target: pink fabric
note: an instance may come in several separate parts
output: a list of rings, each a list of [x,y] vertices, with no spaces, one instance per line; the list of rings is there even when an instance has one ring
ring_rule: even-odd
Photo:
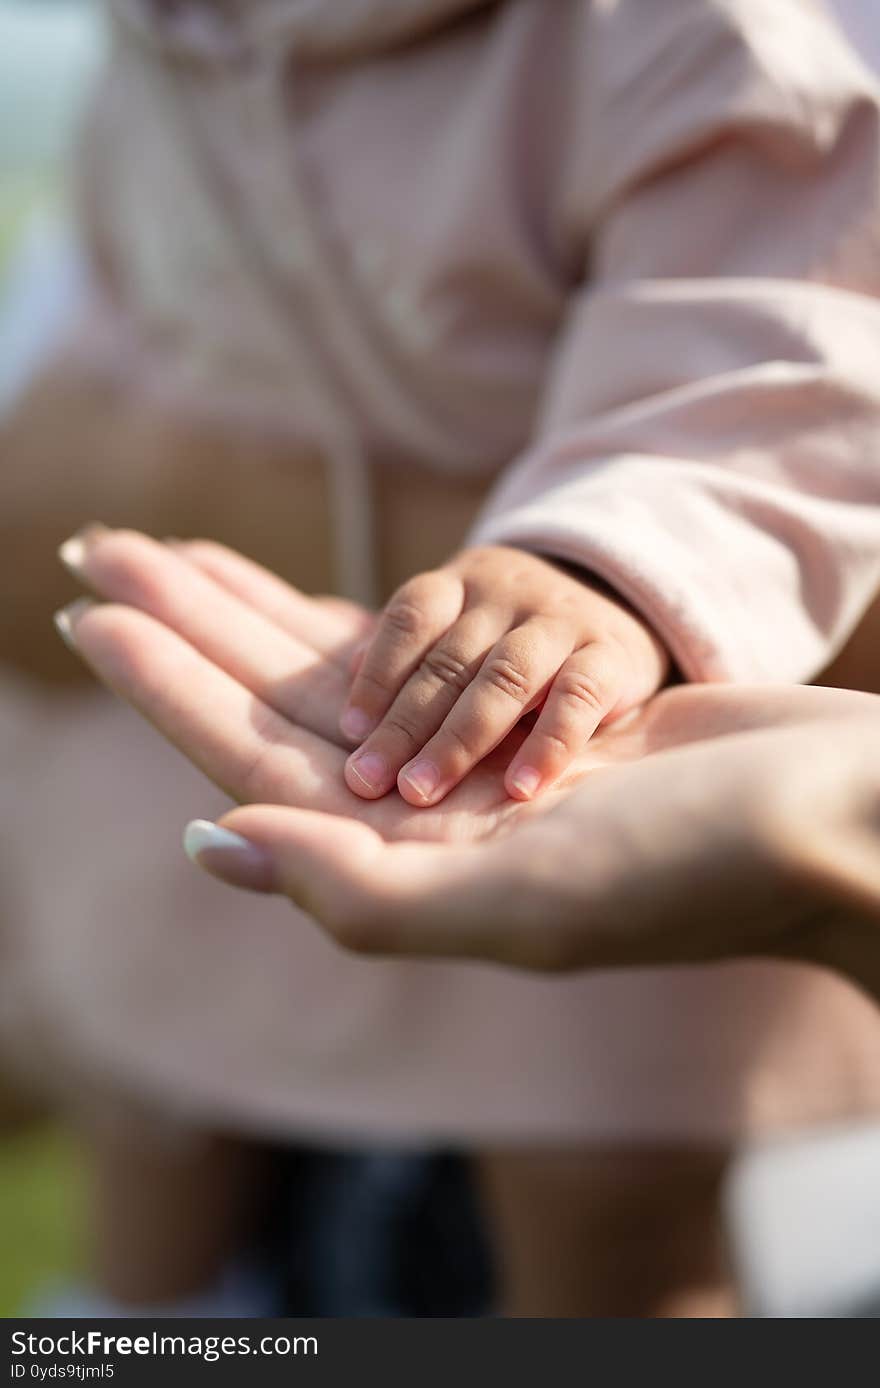
[[[338,421],[376,462],[397,457],[436,468],[497,472],[517,457],[472,538],[545,550],[592,568],[645,611],[690,679],[807,680],[844,642],[880,581],[880,90],[874,69],[847,41],[847,26],[820,0],[667,0],[648,9],[636,0],[481,3],[471,0],[347,0],[334,6],[277,0],[227,7],[118,0],[124,24],[97,126],[96,223],[115,266],[119,295],[170,388],[234,403],[236,397],[352,456]]]
[[[87,206],[103,269],[101,311],[79,343],[100,369],[127,371],[168,410],[236,412],[317,441],[336,462],[341,521],[356,527],[364,508],[345,510],[346,484],[386,463],[503,477],[473,539],[519,544],[574,559],[604,575],[648,615],[689,677],[804,679],[821,667],[854,624],[880,579],[880,178],[877,80],[820,0],[502,0],[240,0],[232,5],[116,0],[119,27],[88,144]],[[51,711],[5,692],[8,736],[53,778],[51,797],[28,770],[6,779],[2,842],[26,947],[5,994],[11,1033],[32,1030],[31,1053],[56,1054],[111,1083],[118,1074],[202,1114],[257,1127],[463,1140],[720,1139],[876,1107],[880,1094],[880,1027],[870,1005],[845,984],[811,969],[762,964],[547,981],[473,967],[368,963],[345,957],[282,905],[251,902],[201,879],[180,860],[177,835],[188,814],[211,814],[216,797],[133,717],[100,697]],[[35,877],[33,844],[52,857],[53,874]]]

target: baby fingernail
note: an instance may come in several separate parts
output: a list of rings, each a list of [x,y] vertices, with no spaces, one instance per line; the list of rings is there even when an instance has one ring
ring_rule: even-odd
[[[365,788],[373,792],[383,790],[388,777],[388,767],[383,757],[373,753],[367,753],[363,755],[351,758],[348,763],[349,770]]]
[[[79,619],[83,615],[95,605],[94,601],[85,597],[76,600],[55,613],[53,619],[56,629],[67,647],[73,652],[78,654],[78,648],[76,640],[76,626]]]
[[[340,721],[340,727],[343,734],[352,741],[361,742],[367,737],[374,727],[374,721],[363,709],[352,707],[345,710]]]
[[[187,857],[195,864],[238,885],[258,890],[270,890],[271,862],[266,852],[240,835],[206,820],[194,820],[185,827],[183,843]]]
[[[107,527],[97,521],[82,528],[69,538],[59,547],[58,556],[63,565],[75,575],[79,574],[85,563],[90,542],[101,535],[107,533]]]
[[[535,768],[528,766],[522,766],[515,772],[510,781],[511,789],[517,792],[524,798],[531,798],[537,791],[541,783],[541,775]]]
[[[415,792],[420,798],[427,800],[435,793],[440,782],[440,775],[438,767],[432,762],[425,758],[414,763],[401,774],[401,780]]]

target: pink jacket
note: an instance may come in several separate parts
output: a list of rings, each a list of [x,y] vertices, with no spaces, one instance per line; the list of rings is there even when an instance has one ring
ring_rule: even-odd
[[[107,271],[109,338],[168,394],[242,409],[321,442],[335,463],[350,587],[367,569],[365,461],[502,476],[472,537],[475,543],[511,543],[575,561],[608,581],[648,617],[689,679],[807,680],[839,649],[880,583],[880,67],[880,12],[866,0],[281,0],[114,0],[116,39],[89,146],[93,236]]]

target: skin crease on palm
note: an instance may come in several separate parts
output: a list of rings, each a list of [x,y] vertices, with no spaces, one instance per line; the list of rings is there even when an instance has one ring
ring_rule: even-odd
[[[264,839],[281,832],[276,806],[319,812],[306,834],[339,835],[335,848],[366,872],[383,842],[399,844],[394,891],[374,894],[374,909],[388,922],[376,937],[370,916],[335,932],[355,948],[482,957],[539,967],[720,957],[731,950],[722,926],[705,942],[681,931],[673,949],[660,912],[657,941],[640,927],[644,894],[662,892],[666,862],[682,852],[679,812],[678,841],[665,843],[656,818],[639,816],[640,803],[662,794],[663,777],[675,777],[679,801],[693,781],[693,839],[706,838],[705,871],[737,873],[736,839],[725,826],[725,863],[711,860],[711,819],[700,791],[714,764],[694,762],[700,744],[714,738],[713,757],[726,756],[729,776],[741,756],[761,759],[760,737],[775,728],[787,728],[789,738],[815,727],[811,743],[821,753],[823,722],[846,716],[878,726],[874,696],[826,689],[675,687],[595,735],[563,786],[529,804],[512,801],[503,788],[504,771],[524,732],[514,732],[435,808],[413,809],[395,791],[371,803],[349,792],[342,775],[348,749],[342,745],[337,722],[350,687],[352,655],[372,629],[373,617],[350,604],[304,597],[249,561],[208,542],[162,545],[134,532],[109,532],[95,526],[63,548],[64,562],[105,605],[80,606],[70,615],[77,648],[94,672],[239,803],[267,808],[236,811],[223,822],[241,833],[266,819]],[[585,949],[579,901],[566,901],[564,868],[574,857],[589,862],[600,881],[607,862],[633,864],[632,883],[613,883],[619,908],[606,926],[599,921]],[[797,906],[782,887],[761,895],[760,869],[749,863],[755,875],[754,927],[757,953],[771,907],[783,932]],[[397,920],[395,896],[405,895],[409,863],[424,906],[417,946]],[[502,884],[498,875],[510,876],[510,855],[493,857],[476,840],[499,848],[517,826],[517,853],[530,864],[528,884]],[[545,893],[547,920],[545,958],[534,942],[534,892]],[[747,893],[739,895],[729,929],[741,932],[751,909]],[[335,904],[290,892],[326,922]],[[454,864],[447,848],[429,864],[423,844],[460,844]],[[506,900],[503,940],[498,925],[498,899]],[[580,803],[577,820],[567,810],[573,788]],[[589,793],[595,802],[592,834],[587,834]],[[805,760],[793,745],[792,766]],[[453,866],[456,886],[443,888]],[[628,914],[634,923],[629,933],[620,923]],[[820,753],[809,775],[822,770]]]

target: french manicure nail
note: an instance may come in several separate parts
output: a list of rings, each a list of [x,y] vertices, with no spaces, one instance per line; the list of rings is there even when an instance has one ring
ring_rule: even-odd
[[[63,565],[75,575],[79,575],[84,565],[87,555],[90,542],[102,534],[106,534],[108,528],[99,522],[92,522],[79,530],[59,547],[58,556]]]
[[[195,820],[187,824],[184,833],[184,848],[188,857],[195,862],[203,851],[212,849],[242,851],[252,847],[248,840],[233,832],[206,820]]]
[[[375,726],[374,722],[364,710],[356,707],[352,707],[345,710],[340,721],[340,727],[343,734],[352,741],[361,742],[368,736]]]
[[[84,597],[74,601],[54,614],[53,619],[56,629],[67,647],[75,653],[79,654],[76,639],[76,626],[80,617],[96,605],[92,599]]]
[[[383,789],[388,775],[388,769],[384,758],[374,753],[368,753],[361,756],[356,756],[350,759],[348,765],[350,770],[355,776],[370,791],[378,791]]]
[[[270,866],[270,859],[264,850],[238,834],[207,820],[194,820],[187,825],[184,832],[183,844],[186,855],[194,864],[220,870],[226,864],[233,870],[238,879],[243,872],[250,880],[248,885],[259,886],[264,885],[267,871]],[[210,855],[209,861],[205,863],[205,855]]]
[[[428,800],[436,791],[440,781],[440,775],[438,767],[432,762],[426,759],[422,759],[415,762],[403,772],[401,778],[406,785],[413,789],[418,796],[424,800]]]
[[[542,778],[540,774],[535,768],[528,766],[521,766],[512,777],[510,783],[511,787],[524,798],[532,798],[540,786]]]

